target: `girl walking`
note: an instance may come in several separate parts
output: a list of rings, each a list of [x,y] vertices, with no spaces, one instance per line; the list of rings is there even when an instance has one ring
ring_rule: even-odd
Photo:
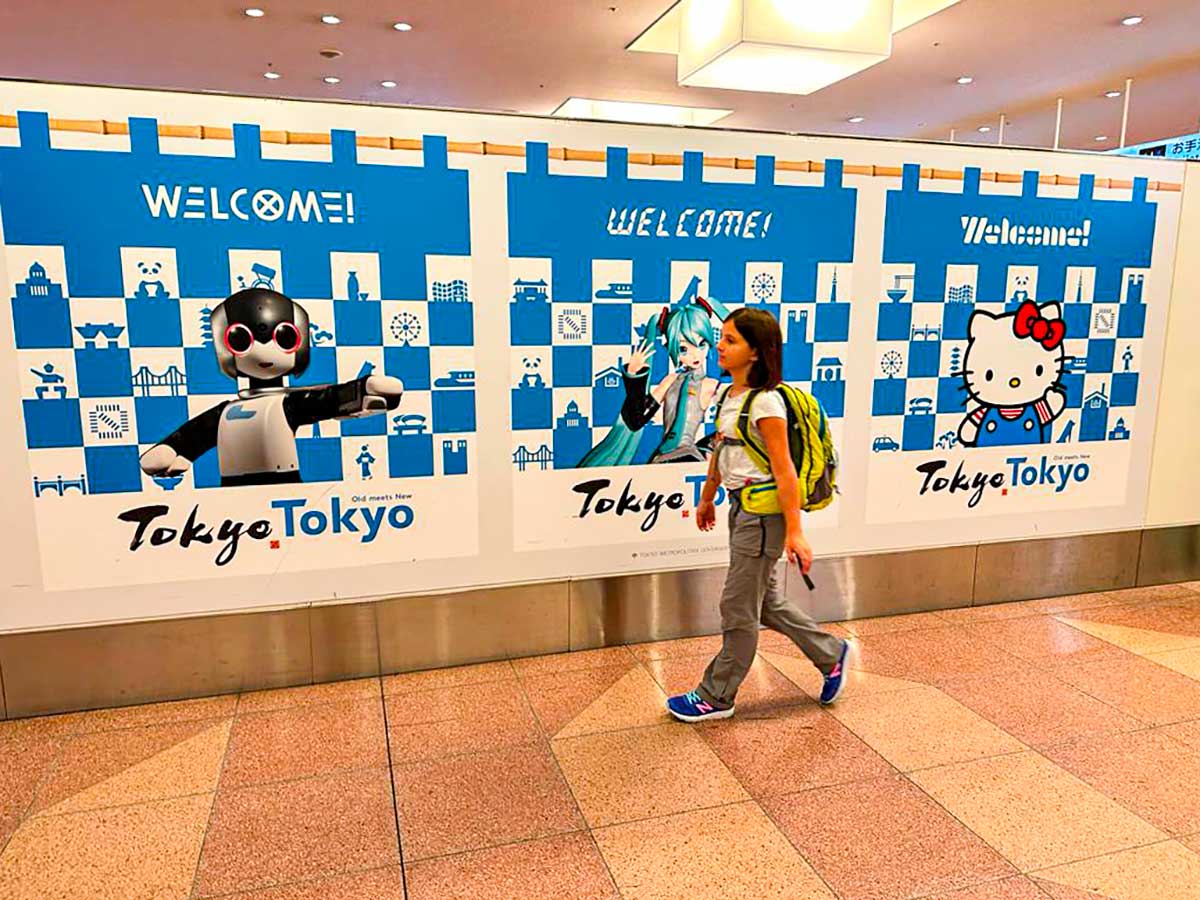
[[[717,423],[717,451],[712,455],[696,518],[701,531],[715,527],[715,495],[719,484],[725,487],[729,500],[730,564],[720,604],[723,634],[723,648],[708,666],[697,690],[670,698],[666,705],[671,714],[686,723],[733,716],[735,696],[755,657],[760,623],[789,637],[825,676],[820,703],[832,704],[845,687],[852,645],[820,629],[811,617],[781,594],[775,572],[777,560],[784,554],[807,575],[812,562],[812,550],[803,533],[796,471],[789,449],[785,404],[775,388],[782,382],[782,336],[778,321],[769,312],[743,307],[726,318],[717,348],[720,366],[733,378],[723,396]],[[748,486],[772,480],[777,484],[782,514],[759,516],[743,510],[740,492]],[[757,388],[749,412],[750,434],[767,448],[771,471],[769,476],[757,468],[736,436],[736,425],[747,394]]]

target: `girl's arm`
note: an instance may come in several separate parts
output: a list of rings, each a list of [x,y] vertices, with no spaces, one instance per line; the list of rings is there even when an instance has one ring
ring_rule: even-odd
[[[789,449],[786,420],[779,417],[765,417],[758,420],[756,424],[764,440],[773,478],[776,483],[781,510],[785,520],[787,533],[785,550],[790,561],[797,563],[804,572],[808,572],[812,558],[812,551],[802,532],[798,478]]]

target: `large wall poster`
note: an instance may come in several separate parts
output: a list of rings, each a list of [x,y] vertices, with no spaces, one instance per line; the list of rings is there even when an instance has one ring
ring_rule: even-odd
[[[1039,193],[1039,171],[1025,171],[1020,194],[980,191],[980,170],[967,168],[961,192],[920,190],[917,166],[906,166],[902,186],[888,192],[871,407],[868,520],[873,523],[1122,506],[1131,481],[1131,440],[1139,434],[1139,400],[1146,395],[1147,313],[1153,278],[1166,276],[1151,271],[1158,205],[1147,199],[1147,181],[1138,178],[1129,189],[1098,198],[1093,175],[1083,175],[1075,191]],[[1151,345],[1159,353],[1162,334]]]
[[[257,125],[234,126],[234,156],[224,158],[160,153],[157,121],[130,120],[130,152],[51,149],[46,114],[20,113],[18,147],[0,148],[0,193],[8,284],[32,495],[42,547],[72,546],[71,565],[42,552],[47,590],[337,566],[353,545],[387,558],[412,559],[477,554],[474,321],[467,174],[449,167],[445,138],[427,139],[423,166],[359,164],[353,132],[334,132],[331,164],[263,158]],[[296,307],[267,344],[282,354],[290,388],[283,455],[299,459],[300,480],[295,485],[230,486],[230,450],[223,433],[278,414],[269,395],[248,400],[246,367],[221,369],[220,358],[236,355],[237,328],[220,301],[245,287],[283,292]],[[380,383],[376,376],[399,378],[405,387],[399,407],[353,418],[336,392],[313,386]],[[145,454],[190,420],[189,439],[202,453],[178,471],[147,466]]]
[[[837,432],[846,410],[845,358],[849,350],[857,192],[843,184],[841,160],[829,159],[817,184],[787,184],[776,178],[774,158],[761,155],[742,181],[705,180],[702,153],[685,151],[680,178],[635,177],[629,170],[627,149],[609,147],[604,176],[550,173],[546,144],[528,145],[525,171],[508,175],[512,458],[514,485],[514,545],[519,549],[644,543],[697,538],[692,512],[705,477],[717,397],[723,384],[714,349],[723,318],[743,304],[770,310],[784,326],[784,378],[810,390],[821,400]],[[813,524],[836,525],[836,505]]]
[[[391,108],[10,83],[0,85],[0,113],[18,112],[17,128],[0,118],[0,403],[14,426],[0,433],[0,538],[7,576],[0,630],[60,626],[720,565],[728,553],[723,532],[699,533],[694,521],[720,377],[712,348],[723,314],[744,304],[768,307],[783,323],[786,379],[813,390],[830,414],[841,461],[837,502],[805,520],[820,556],[1140,527],[1143,522],[1180,206],[1181,164],[1101,156],[582,123]],[[187,422],[193,450],[254,425],[269,418],[301,480],[274,484],[239,482],[217,446],[183,467],[155,448]],[[245,354],[224,299],[241,288],[281,290],[296,308],[269,320],[264,350]],[[251,382],[229,376],[275,359],[286,368],[287,402],[238,396]],[[662,402],[627,421],[621,409],[644,390]],[[67,131],[55,124],[97,117],[120,127]],[[389,378],[405,383],[398,407],[386,407]],[[145,472],[147,450],[167,461]]]

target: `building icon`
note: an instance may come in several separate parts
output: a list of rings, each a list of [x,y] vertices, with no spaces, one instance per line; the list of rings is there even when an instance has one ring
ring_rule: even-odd
[[[112,322],[100,324],[89,323],[80,326],[76,326],[76,330],[84,340],[85,348],[91,350],[111,348],[115,348],[119,337],[124,332],[125,328]],[[103,346],[98,346],[99,339],[103,339]]]
[[[469,303],[469,296],[467,282],[463,279],[454,279],[448,282],[434,281],[432,285],[432,303]]]
[[[62,288],[59,284],[52,282],[47,275],[45,268],[36,261],[30,266],[26,280],[16,284],[16,299],[21,300],[33,299],[42,300],[63,300]]]
[[[464,438],[455,440],[443,440],[442,447],[443,475],[457,475],[466,474],[468,470],[467,455],[467,442]]]
[[[553,437],[553,452],[559,468],[575,466],[591,449],[592,441],[588,418],[580,413],[578,403],[572,399],[567,405],[564,415],[557,419]]]
[[[823,357],[817,362],[816,375],[812,387],[812,394],[821,404],[829,417],[840,417],[844,415],[845,399],[845,383],[843,375],[843,363],[839,357]]]
[[[1127,283],[1127,290],[1125,299],[1127,303],[1139,304],[1143,302],[1145,275],[1140,273],[1130,274]]]
[[[787,315],[787,336],[784,348],[784,375],[787,380],[796,381],[810,381],[813,377],[814,346],[809,337],[809,310],[789,311]]]
[[[952,304],[968,304],[974,301],[974,289],[972,285],[967,284],[950,287],[948,291],[948,302]]]
[[[1110,403],[1106,387],[1102,385],[1100,390],[1091,392],[1084,399],[1079,432],[1079,441],[1105,441],[1108,433],[1108,418]]]
[[[597,374],[593,381],[593,418],[598,423],[615,423],[625,399],[623,365],[619,358],[617,364],[606,368]]]
[[[514,283],[514,291],[513,300],[518,303],[525,302],[539,303],[548,301],[548,285],[544,279],[530,280],[517,279]]]
[[[512,342],[517,345],[533,346],[550,345],[552,341],[552,325],[547,283],[543,279],[531,280],[517,279],[514,283],[514,291],[510,309],[510,331]]]

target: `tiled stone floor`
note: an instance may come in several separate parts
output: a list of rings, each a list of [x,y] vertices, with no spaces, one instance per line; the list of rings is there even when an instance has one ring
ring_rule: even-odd
[[[800,900],[1198,900],[1200,888],[1200,583],[829,625],[858,639],[862,664],[840,704],[822,710],[817,672],[784,639],[767,633],[732,720],[691,727],[667,719],[664,696],[692,687],[720,639],[698,638],[299,688],[0,723],[0,898],[240,898],[244,900],[434,900],[438,898],[794,898]]]

